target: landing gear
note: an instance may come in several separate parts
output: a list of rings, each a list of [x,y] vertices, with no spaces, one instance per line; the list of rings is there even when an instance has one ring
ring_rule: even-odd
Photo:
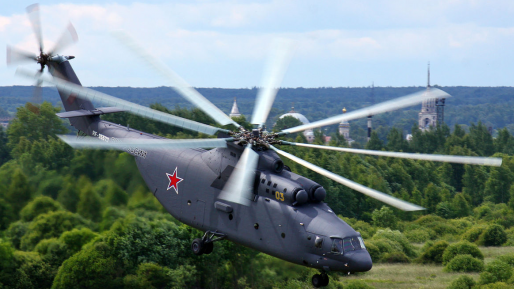
[[[312,285],[317,288],[327,286],[329,283],[329,279],[328,275],[324,272],[320,273],[322,274],[315,274],[312,278]]]
[[[213,251],[214,243],[214,242],[222,240],[227,236],[223,234],[218,232],[207,231],[202,238],[198,238],[193,240],[191,247],[192,250],[195,255],[209,254]]]

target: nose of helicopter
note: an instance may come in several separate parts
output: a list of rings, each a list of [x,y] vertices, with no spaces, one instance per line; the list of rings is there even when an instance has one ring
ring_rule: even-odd
[[[356,251],[350,256],[348,256],[349,260],[348,266],[349,266],[351,272],[362,272],[369,271],[372,267],[372,261],[370,256],[367,250],[358,250],[360,251]]]

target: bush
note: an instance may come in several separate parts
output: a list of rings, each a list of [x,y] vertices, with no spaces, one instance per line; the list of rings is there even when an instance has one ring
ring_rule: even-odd
[[[498,257],[497,259],[502,261],[510,265],[510,266],[514,266],[514,253],[510,253],[510,254],[503,255]]]
[[[476,283],[471,277],[470,277],[466,275],[462,275],[453,281],[447,289],[470,289],[477,284]]]
[[[430,246],[424,250],[419,259],[421,263],[432,263],[441,264],[443,261],[442,257],[444,252],[447,248],[449,246],[448,242],[444,241],[439,241]]]
[[[411,231],[405,232],[405,235],[410,242],[417,243],[422,243],[427,241],[430,239],[430,235],[428,231],[425,229],[416,229]]]
[[[386,229],[382,230],[378,230],[377,233],[372,238],[376,240],[381,239],[386,239],[395,242],[401,246],[401,251],[407,255],[409,257],[416,257],[416,253],[413,246],[412,246],[407,238],[400,232],[396,230],[394,231],[390,229]]]
[[[410,261],[408,257],[402,252],[394,252],[390,253],[385,253],[382,258],[381,260],[384,262],[391,263],[410,263]]]
[[[468,254],[475,258],[482,260],[484,259],[484,257],[482,253],[476,245],[468,242],[466,241],[463,241],[449,245],[445,251],[444,250],[442,261],[443,259],[443,265],[446,265],[452,259],[458,255],[461,255]]]
[[[396,229],[397,227],[398,220],[391,208],[387,206],[381,206],[383,207],[379,210],[375,209],[372,213],[372,224],[378,227]]]
[[[469,229],[462,235],[461,239],[470,242],[476,242],[486,229],[486,226],[482,225],[478,225],[480,226],[475,226]]]
[[[484,266],[483,261],[476,258],[468,254],[463,255],[459,255],[451,259],[447,264],[444,271],[451,272],[480,272],[484,270]]]
[[[382,252],[381,254],[379,247],[375,245],[375,244],[371,242],[365,241],[366,250],[367,250],[370,255],[373,262],[377,262],[380,260],[381,256]]]
[[[479,238],[478,242],[480,245],[489,246],[500,246],[504,244],[507,240],[507,235],[504,230],[503,227],[497,224],[493,224],[488,227]]]
[[[496,259],[491,262],[485,266],[485,271],[480,276],[480,283],[485,284],[497,282],[503,282],[509,280],[512,276],[513,272],[512,271],[512,267],[507,263],[498,259]]]

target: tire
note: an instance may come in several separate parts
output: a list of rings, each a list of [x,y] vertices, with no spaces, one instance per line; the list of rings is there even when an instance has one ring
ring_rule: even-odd
[[[191,247],[192,250],[195,255],[202,255],[204,252],[204,247],[205,249],[204,242],[199,238],[193,240]]]
[[[213,241],[208,243],[204,243],[204,252],[202,253],[207,254],[208,254],[212,253],[214,245]]]
[[[315,274],[312,278],[312,285],[316,288],[322,287],[323,285],[322,286],[323,279],[321,275],[319,274]]]
[[[323,287],[328,286],[329,282],[329,276],[326,274],[321,274],[322,280],[322,285]]]

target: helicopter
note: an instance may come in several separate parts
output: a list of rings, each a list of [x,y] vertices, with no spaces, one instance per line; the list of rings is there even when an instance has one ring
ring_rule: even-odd
[[[179,221],[204,232],[203,237],[192,240],[191,249],[195,255],[210,254],[214,249],[214,242],[228,240],[290,262],[321,270],[311,280],[314,287],[328,286],[329,280],[327,272],[336,271],[348,273],[369,271],[372,267],[372,260],[361,235],[336,215],[329,205],[323,202],[328,192],[319,184],[292,171],[280,157],[285,157],[355,191],[404,211],[418,211],[424,208],[354,182],[277,148],[280,144],[379,156],[480,165],[501,166],[502,159],[496,158],[454,156],[378,151],[289,142],[279,139],[289,134],[408,107],[429,99],[449,98],[449,94],[436,88],[432,88],[365,108],[273,133],[266,130],[265,125],[291,54],[289,43],[279,47],[271,61],[265,83],[259,91],[251,121],[255,128],[249,131],[230,118],[175,73],[137,45],[127,34],[120,33],[116,36],[160,74],[173,83],[171,87],[221,125],[231,125],[236,128],[232,130],[212,126],[175,116],[117,98],[82,86],[70,63],[74,57],[56,53],[79,39],[71,23],[53,49],[45,54],[43,45],[38,4],[28,6],[27,11],[39,44],[39,55],[26,52],[13,47],[7,47],[8,64],[29,60],[37,62],[41,67],[36,73],[18,68],[16,74],[35,79],[38,86],[45,82],[56,86],[65,110],[57,115],[68,120],[80,132],[75,136],[60,135],[60,139],[75,148],[116,149],[133,155],[138,168],[149,189],[167,211]],[[123,111],[193,131],[218,137],[214,138],[172,140],[103,120],[99,116]],[[45,66],[53,77],[42,76]],[[93,102],[106,106],[94,107]]]

